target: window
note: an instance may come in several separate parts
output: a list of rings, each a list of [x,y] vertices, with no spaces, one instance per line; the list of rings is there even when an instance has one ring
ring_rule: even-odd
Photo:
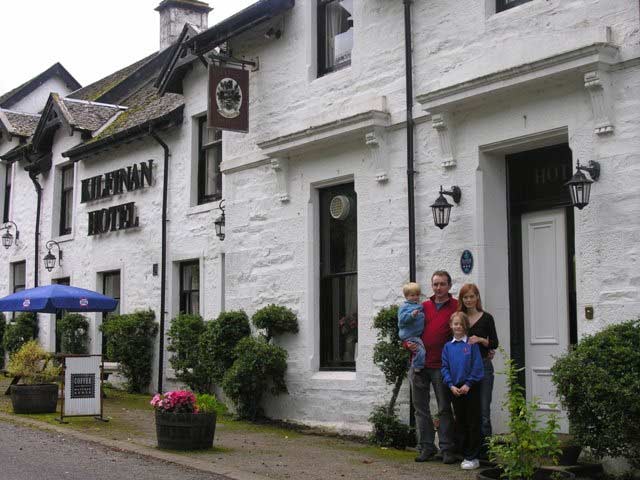
[[[25,290],[26,282],[26,264],[25,260],[20,262],[13,263],[11,264],[12,286],[12,292],[14,293]],[[15,312],[12,312],[11,317],[12,322],[15,317]]]
[[[56,314],[56,328],[55,351],[57,352],[61,352],[61,343],[60,334],[58,328],[58,324],[66,313],[66,311],[59,310]],[[54,284],[70,286],[70,277],[66,277],[52,280],[53,285]]]
[[[60,226],[59,235],[63,235],[70,234],[72,230],[73,189],[74,171],[73,164],[61,169],[61,191],[60,214]]]
[[[9,209],[10,207],[12,179],[11,177],[12,169],[12,164],[7,164],[5,172],[5,189],[4,193],[3,214],[3,223],[8,222],[10,218],[9,217]]]
[[[351,52],[353,44],[353,20],[352,16],[353,6],[353,0],[318,0],[318,74],[320,76],[347,66],[351,64]]]
[[[195,314],[199,314],[199,261],[194,261],[184,262],[180,263],[180,307],[180,313]]]
[[[357,201],[353,184],[346,184],[320,190],[319,200],[320,214],[320,346],[321,369],[354,370],[358,335],[357,255]]]
[[[220,170],[220,166],[222,158],[222,134],[220,130],[207,128],[206,116],[198,119],[199,132],[198,139],[198,204],[208,203],[220,199],[222,195],[222,176]]]
[[[496,0],[496,12],[500,12],[531,1],[532,0]]]
[[[105,272],[102,274],[103,280],[103,284],[102,293],[113,298],[118,301],[116,308],[113,312],[107,313],[103,313],[102,318],[103,323],[106,321],[109,315],[119,315],[120,313],[121,285],[120,270]],[[108,356],[106,347],[107,341],[106,335],[103,332],[102,337],[102,353],[104,361],[111,361]]]

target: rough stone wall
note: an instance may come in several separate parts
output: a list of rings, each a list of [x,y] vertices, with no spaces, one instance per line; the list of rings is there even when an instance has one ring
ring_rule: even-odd
[[[197,12],[187,7],[183,8],[176,6],[172,6],[163,9],[160,13],[160,41],[159,46],[161,51],[173,43],[181,33],[185,23],[189,23],[204,30],[208,24],[208,13]]]

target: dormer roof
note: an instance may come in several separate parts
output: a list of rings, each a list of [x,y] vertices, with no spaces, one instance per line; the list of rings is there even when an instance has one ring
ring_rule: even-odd
[[[40,118],[40,115],[13,111],[12,110],[0,109],[0,130],[4,131],[9,137],[13,136],[23,138],[27,138],[33,134],[36,128]]]
[[[71,91],[79,89],[81,85],[59,62],[55,64],[26,82],[10,91],[0,96],[0,108],[7,109],[27,96],[41,85],[50,79],[57,76],[60,77]]]

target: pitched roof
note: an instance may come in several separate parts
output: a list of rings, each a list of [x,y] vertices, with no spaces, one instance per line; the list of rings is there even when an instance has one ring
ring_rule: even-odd
[[[62,79],[71,90],[79,89],[81,86],[69,72],[59,63],[55,64],[26,82],[10,91],[0,96],[0,108],[8,108],[24,98],[45,82],[57,75]]]
[[[5,130],[10,135],[26,138],[33,134],[40,119],[40,115],[28,113],[17,112],[9,110],[0,109],[0,129]]]
[[[190,34],[185,27],[176,42],[170,49],[170,54],[158,78],[156,85],[162,95],[166,92],[182,93],[182,80],[191,63],[206,53],[230,39],[272,18],[285,12],[294,7],[296,0],[260,0],[255,3],[202,32],[195,35]]]
[[[93,102],[82,100],[65,98],[60,100],[66,109],[66,119],[69,125],[74,128],[85,131],[92,132],[100,128],[110,119],[119,112],[125,110],[126,107]]]

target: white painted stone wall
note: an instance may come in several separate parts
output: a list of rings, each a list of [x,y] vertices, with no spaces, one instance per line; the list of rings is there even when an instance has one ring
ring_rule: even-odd
[[[215,236],[216,204],[194,206],[195,118],[206,111],[206,74],[198,61],[184,80],[185,105],[183,126],[160,134],[170,146],[168,320],[177,310],[177,262],[199,258],[201,267],[201,313],[208,320],[224,309],[245,309],[249,315],[270,302],[290,306],[299,316],[300,332],[276,340],[289,351],[288,394],[269,400],[266,409],[269,416],[352,431],[368,430],[367,418],[373,406],[389,398],[390,389],[371,360],[375,336],[370,323],[378,308],[401,300],[400,287],[408,278],[408,229],[407,224],[403,22],[402,3],[383,0],[354,1],[355,40],[351,67],[318,79],[315,74],[315,10],[313,2],[300,0],[286,17],[282,39],[265,41],[258,31],[233,40],[234,56],[259,57],[260,70],[251,74],[250,134],[223,134],[227,238],[221,243]],[[509,316],[503,155],[547,140],[542,133],[556,128],[581,160],[597,159],[603,167],[601,180],[593,185],[591,205],[576,214],[578,329],[581,336],[640,313],[638,265],[638,150],[638,66],[638,5],[626,0],[569,2],[536,0],[501,14],[492,14],[490,0],[451,2],[413,2],[415,96],[608,40],[620,48],[610,75],[615,132],[607,136],[596,136],[591,102],[579,70],[555,80],[534,81],[502,95],[463,100],[450,111],[449,129],[457,166],[444,170],[438,137],[429,114],[416,101],[416,201],[418,277],[428,294],[428,277],[434,269],[446,268],[454,275],[454,294],[467,280],[479,283],[487,309],[495,315],[501,342],[509,346]],[[122,312],[148,307],[159,310],[159,277],[151,276],[152,264],[159,262],[162,149],[149,138],[110,151],[76,165],[76,192],[79,196],[79,180],[153,157],[156,167],[155,186],[90,205],[75,202],[74,233],[64,243],[63,267],[52,272],[54,278],[70,275],[73,284],[96,289],[98,271],[122,269]],[[358,197],[359,344],[356,372],[319,372],[317,187],[353,180]],[[23,169],[13,182],[18,205],[12,215],[21,228],[21,245],[0,254],[0,288],[8,292],[8,261],[27,258],[27,283],[32,282],[34,189]],[[324,124],[330,138],[319,147],[301,143],[288,159],[288,202],[281,202],[277,180],[262,142]],[[142,228],[93,238],[86,237],[86,213],[89,209],[136,200]],[[388,161],[388,183],[376,182],[373,154],[365,142],[365,132],[343,133],[345,119],[380,108],[390,115],[381,143]],[[461,186],[463,201],[451,211],[451,224],[443,232],[433,226],[430,208],[440,184]],[[55,197],[51,174],[44,180],[43,237],[52,233],[52,202]],[[494,427],[499,431],[505,427],[499,406],[505,383],[499,377],[494,392]],[[459,256],[464,248],[472,249],[477,263],[468,277],[459,270]],[[59,153],[78,141],[60,133],[55,142],[54,163],[61,164]],[[401,416],[408,418],[408,391],[403,389],[400,400]],[[594,305],[595,320],[583,319],[584,305]],[[41,268],[41,284],[50,278]],[[97,338],[92,351],[100,351]]]
[[[56,92],[62,97],[71,93],[72,91],[59,76],[55,76],[50,78],[40,85],[32,92],[27,96],[9,107],[10,110],[21,112],[37,114],[41,113],[51,92]]]

